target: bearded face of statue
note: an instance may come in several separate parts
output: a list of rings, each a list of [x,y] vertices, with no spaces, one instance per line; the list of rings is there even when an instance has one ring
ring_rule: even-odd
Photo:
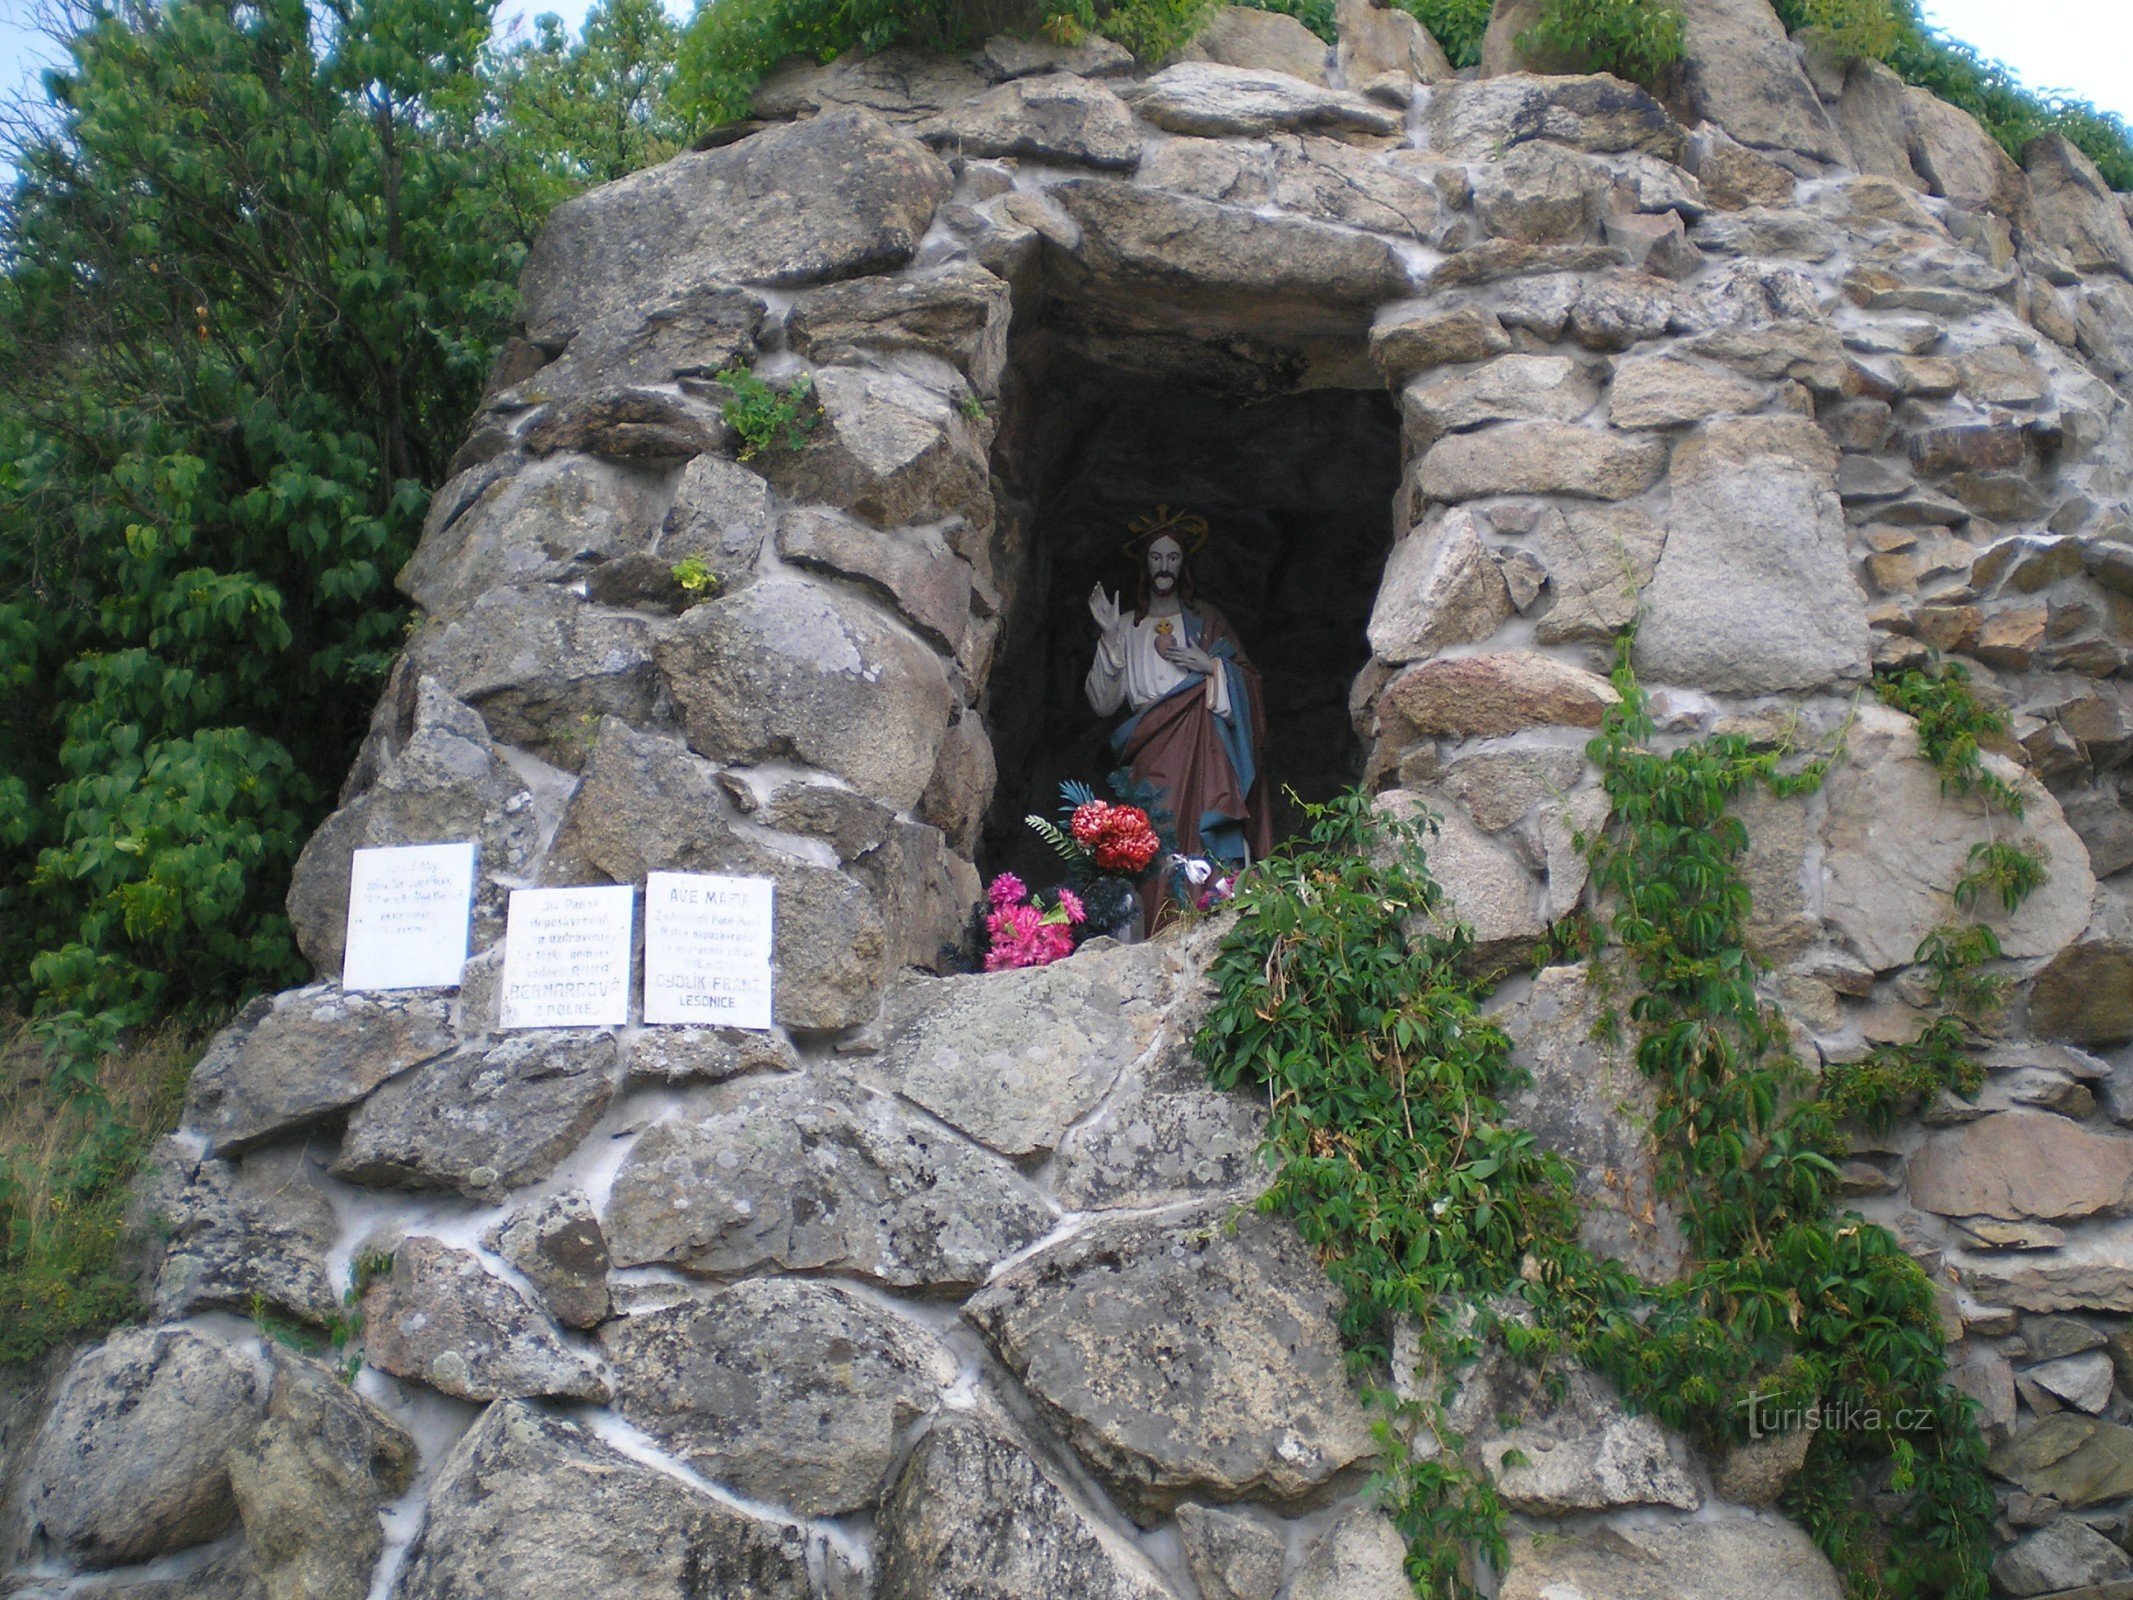
[[[1145,612],[1151,600],[1162,604],[1166,610],[1172,602],[1189,602],[1192,598],[1193,588],[1182,545],[1174,538],[1164,534],[1151,542],[1145,551],[1140,600],[1141,609]]]

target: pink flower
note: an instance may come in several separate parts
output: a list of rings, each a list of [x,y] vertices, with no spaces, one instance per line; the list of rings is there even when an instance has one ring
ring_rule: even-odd
[[[1066,913],[1070,924],[1078,925],[1084,922],[1086,914],[1083,902],[1072,890],[1062,888],[1057,891],[1059,904]]]
[[[996,911],[1016,904],[1027,897],[1027,887],[1015,874],[1004,872],[995,877],[988,889],[988,899]]]

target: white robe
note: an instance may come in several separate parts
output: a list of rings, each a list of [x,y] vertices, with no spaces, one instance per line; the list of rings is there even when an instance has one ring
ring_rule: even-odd
[[[1194,676],[1166,660],[1157,650],[1159,624],[1169,623],[1172,637],[1183,643],[1183,619],[1174,615],[1123,620],[1118,630],[1101,639],[1084,685],[1088,702],[1099,715],[1108,715],[1127,703],[1136,713],[1171,693]],[[1228,674],[1219,670],[1205,679],[1208,710],[1217,718],[1229,715]]]

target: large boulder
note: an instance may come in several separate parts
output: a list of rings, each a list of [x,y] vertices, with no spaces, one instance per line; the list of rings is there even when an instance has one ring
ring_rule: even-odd
[[[1657,569],[1667,539],[1666,530],[1636,506],[1573,505],[1545,508],[1535,519],[1524,543],[1538,561],[1546,586],[1536,610],[1535,639],[1543,645],[1611,642],[1634,618]]]
[[[779,489],[794,499],[826,502],[851,511],[882,528],[960,518],[956,544],[961,553],[974,553],[969,529],[980,533],[990,526],[992,513],[984,428],[958,404],[959,395],[894,372],[869,367],[829,366],[816,372],[812,391],[821,413],[799,449],[778,449],[764,459],[764,469]]]
[[[1296,1573],[1285,1593],[1286,1600],[1411,1600],[1414,1590],[1405,1573],[1407,1546],[1384,1513],[1367,1505],[1346,1512],[1319,1534],[1305,1550]]]
[[[1672,1519],[1631,1523],[1605,1523],[1572,1533],[1524,1534],[1515,1540],[1500,1592],[1501,1600],[1554,1600],[1574,1594],[1618,1600],[1732,1600],[1751,1595],[1758,1600],[1839,1600],[1844,1591],[1835,1571],[1805,1533],[1778,1515],[1727,1514],[1698,1520]]]
[[[2094,1047],[2117,1045],[2133,1040],[2133,939],[2089,936],[2069,944],[2040,971],[2030,991],[2031,1024],[2039,1035]]]
[[[1974,117],[1923,88],[1906,87],[1905,110],[1910,132],[1910,162],[1935,194],[1970,209],[1989,211],[2019,225],[2028,221],[2031,203],[2030,185],[2024,173]]]
[[[1282,131],[1319,131],[1347,136],[1396,134],[1401,113],[1356,94],[1332,89],[1281,72],[1209,62],[1182,62],[1131,88],[1125,96],[1140,117],[1167,132],[1205,137],[1253,136]]]
[[[352,1115],[332,1171],[348,1181],[380,1187],[455,1190],[471,1198],[494,1200],[510,1188],[544,1177],[584,1139],[606,1110],[616,1090],[616,1041],[606,1034],[547,1030],[515,1033],[492,1046],[472,1044],[386,1084]]]
[[[712,759],[749,762],[791,758],[824,768],[895,808],[909,808],[925,789],[950,721],[954,700],[942,662],[924,644],[876,609],[837,589],[802,580],[776,579],[690,610],[660,650],[660,667],[685,720],[691,746]]]
[[[1175,1600],[1175,1592],[1133,1543],[1085,1509],[1026,1450],[976,1418],[953,1414],[942,1417],[918,1444],[878,1518],[877,1600],[1048,1600],[1068,1594],[1080,1600]]]
[[[1011,296],[1005,282],[974,263],[958,262],[921,276],[855,279],[810,290],[797,297],[786,323],[787,337],[796,351],[817,363],[848,362],[861,351],[913,351],[939,357],[957,367],[980,394],[995,394],[1005,362]]]
[[[2085,850],[2042,785],[2000,756],[1985,755],[1987,768],[2023,794],[2025,815],[2019,825],[1990,815],[1978,799],[1945,795],[1939,773],[1920,756],[1915,724],[1886,707],[1865,703],[1853,721],[1846,754],[1825,783],[1828,817],[1822,866],[1824,916],[1860,955],[1879,971],[1908,965],[1925,936],[1955,916],[1953,892],[1975,846],[1996,839],[2025,843],[2043,855],[2047,879],[2011,916],[1988,896],[1967,913],[1994,926],[2007,959],[2022,960],[2054,956],[2077,937],[2088,919],[2094,883]]]
[[[161,1254],[153,1269],[152,1294],[158,1313],[173,1320],[208,1308],[251,1312],[260,1303],[303,1322],[326,1326],[341,1312],[341,1299],[327,1271],[327,1259],[340,1229],[332,1204],[312,1181],[300,1151],[261,1152],[238,1163],[194,1156],[186,1141],[168,1137],[155,1145],[139,1183],[132,1211],[146,1233],[161,1241]]]
[[[551,1600],[557,1596],[629,1595],[635,1600],[697,1600],[706,1596],[747,1596],[751,1600],[807,1600],[812,1592],[803,1530],[744,1515],[664,1471],[635,1461],[576,1424],[515,1401],[491,1406],[442,1462],[423,1525],[392,1590],[393,1600]]]
[[[1448,646],[1484,642],[1515,614],[1512,599],[1496,557],[1482,540],[1480,519],[1466,508],[1456,508],[1399,540],[1388,559],[1367,630],[1377,659],[1398,665],[1428,657]]]
[[[1696,118],[1715,123],[1743,145],[1838,163],[1846,162],[1849,151],[1792,49],[1784,29],[1767,0],[1683,0],[1683,57],[1679,70],[1685,99]]]
[[[605,1402],[609,1390],[592,1365],[568,1346],[543,1310],[471,1252],[452,1248],[429,1236],[404,1238],[394,1250],[391,1271],[371,1284],[363,1299],[366,1360],[388,1374],[426,1384],[460,1400],[479,1401],[527,1397],[556,1397]]]
[[[940,533],[929,528],[902,528],[887,533],[821,507],[791,509],[778,521],[777,553],[789,563],[847,578],[884,595],[895,604],[902,617],[939,646],[952,652],[961,648],[968,629],[974,576],[970,564],[954,553]]]
[[[1128,170],[1138,162],[1143,142],[1131,110],[1110,88],[1069,73],[1016,78],[995,88],[975,100],[949,110],[940,119],[919,129],[920,137],[967,157],[1010,158]]]
[[[26,1554],[51,1553],[98,1568],[132,1564],[214,1539],[233,1525],[237,1514],[226,1461],[231,1450],[250,1440],[266,1400],[260,1375],[248,1357],[182,1328],[123,1330],[76,1358],[61,1380],[17,1483],[20,1512],[17,1549]]]
[[[1310,1503],[1344,1481],[1372,1454],[1368,1422],[1346,1380],[1331,1287],[1288,1223],[1215,1207],[1176,1217],[1101,1222],[1008,1268],[967,1304],[965,1313],[1035,1401],[1135,1516],[1154,1522],[1185,1498],[1254,1498],[1290,1505]]]
[[[927,1330],[837,1285],[792,1279],[754,1279],[723,1288],[701,1290],[609,1323],[600,1344],[616,1375],[616,1405],[623,1415],[703,1475],[752,1498],[811,1515],[838,1515],[870,1510],[880,1497],[910,1424],[934,1411],[959,1371],[952,1354]]]
[[[1417,83],[1435,84],[1451,79],[1455,73],[1441,46],[1426,28],[1411,14],[1370,0],[1340,0],[1336,7],[1337,40],[1336,58],[1343,84],[1350,89],[1401,107],[1408,102]]]
[[[2025,150],[2025,165],[2035,201],[2030,240],[2054,252],[2076,270],[2084,273],[2111,272],[2133,279],[2133,228],[2117,196],[2106,184],[2092,161],[2061,134],[2051,133],[2032,141]]]
[[[1607,1005],[1591,984],[1585,965],[1547,967],[1535,976],[1530,994],[1495,1018],[1512,1040],[1512,1063],[1530,1075],[1529,1084],[1504,1095],[1504,1116],[1573,1164],[1580,1208],[1579,1240],[1597,1253],[1622,1261],[1641,1276],[1655,1281],[1676,1278],[1688,1263],[1688,1248],[1673,1208],[1659,1199],[1651,1121],[1657,1109],[1656,1086],[1638,1070],[1630,1040],[1598,1031]]]
[[[472,942],[477,948],[501,934],[506,904],[505,880],[524,872],[540,843],[531,790],[498,750],[479,714],[452,697],[435,678],[409,677],[403,667],[388,687],[387,713],[398,711],[396,689],[409,687],[408,728],[403,739],[373,734],[349,783],[349,795],[309,838],[292,869],[286,907],[297,946],[322,975],[337,981],[343,964],[352,858],[357,848],[476,840],[478,845]],[[333,1094],[346,1079],[326,1050],[317,1063],[293,1074],[298,1084],[315,1077]],[[228,1113],[245,1140],[269,1130],[235,1100]],[[278,1087],[268,1105],[292,1092]]]
[[[1648,435],[1625,435],[1554,421],[1511,421],[1443,438],[1428,449],[1415,472],[1419,493],[1432,501],[1454,502],[1497,495],[1530,494],[1562,495],[1613,501],[1629,498],[1651,488],[1666,471],[1667,452],[1664,440]]]
[[[861,882],[844,872],[744,835],[724,813],[730,807],[715,766],[693,755],[677,740],[636,732],[616,720],[601,724],[581,783],[564,813],[544,870],[550,883],[641,883],[651,870],[765,876],[777,884],[774,1005],[780,1024],[805,1029],[837,1029],[865,1021],[877,1010],[891,955],[885,911]],[[935,940],[950,930],[939,917],[915,920]],[[951,926],[962,918],[960,909],[948,914]]]
[[[555,209],[537,240],[521,281],[527,336],[539,344],[618,343],[661,309],[682,301],[690,292],[721,281],[792,285],[843,278],[899,266],[911,256],[954,183],[946,166],[919,144],[864,110],[836,110],[717,150],[690,153],[588,192]]]
[[[1911,1202],[1920,1209],[1952,1217],[1988,1217],[2008,1221],[2064,1220],[2122,1211],[2133,1194],[2133,1137],[2093,1131],[2045,1111],[2009,1110],[1934,1132],[1910,1162],[1905,1175]]]
[[[256,1002],[218,1036],[196,1066],[188,1086],[184,1127],[203,1136],[213,1157],[230,1157],[355,1105],[388,1080],[448,1052],[454,1044],[446,998],[427,994],[349,994],[332,985],[315,985]]]
[[[875,1069],[882,1083],[993,1150],[1017,1160],[1053,1149],[1153,1040],[1170,993],[1170,976],[1160,949],[1143,947],[1083,953],[1068,961],[1010,973],[916,980],[891,1001],[892,1030]]]
[[[1746,694],[1811,688],[1863,679],[1870,663],[1865,600],[1851,566],[1841,504],[1835,492],[1837,453],[1817,426],[1799,417],[1714,420],[1674,451],[1671,510],[1666,545],[1645,598],[1649,614],[1637,635],[1637,665],[1650,681]]]
[[[537,1290],[548,1311],[565,1327],[584,1330],[595,1326],[607,1317],[612,1306],[608,1280],[610,1259],[598,1219],[584,1195],[573,1190],[541,1199],[517,1211],[485,1236],[485,1243]],[[637,1076],[634,1055],[631,1075]],[[646,1030],[655,1035],[668,1030]]]
[[[1527,141],[1546,139],[1592,153],[1638,152],[1677,162],[1685,152],[1686,134],[1657,100],[1644,90],[1609,75],[1559,76],[1518,73],[1439,85],[1430,95],[1426,115],[1432,148],[1463,160],[1488,159]]]
[[[1460,738],[1497,737],[1529,728],[1556,726],[1598,728],[1607,710],[1621,699],[1606,679],[1537,651],[1507,651],[1487,654],[1436,658],[1408,667],[1387,684],[1379,700],[1379,722],[1388,740],[1426,735]]]
[[[367,1600],[385,1541],[381,1511],[410,1487],[417,1461],[414,1440],[331,1368],[270,1345],[272,1375],[264,1419],[248,1446],[231,1454],[229,1473],[250,1559],[262,1579],[267,1600]]]
[[[1285,74],[1321,86],[1327,82],[1327,48],[1321,39],[1291,15],[1233,5],[1221,6],[1178,55],[1180,60],[1214,62],[1239,68]]]
[[[981,1284],[997,1262],[1035,1242],[1052,1229],[1052,1215],[1037,1192],[1011,1166],[882,1097],[835,1080],[811,1078],[739,1081],[716,1088],[695,1117],[658,1122],[639,1137],[616,1174],[603,1221],[614,1261],[621,1267],[669,1264],[686,1271],[725,1276],[766,1269],[844,1272],[898,1287],[956,1288]]]

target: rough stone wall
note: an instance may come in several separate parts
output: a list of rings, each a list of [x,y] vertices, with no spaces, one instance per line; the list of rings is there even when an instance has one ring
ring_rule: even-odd
[[[290,909],[321,982],[256,1004],[212,1047],[142,1198],[156,1315],[9,1399],[0,1455],[13,1595],[182,1596],[1098,1596],[1377,1600],[1405,1593],[1398,1540],[1364,1495],[1371,1439],[1342,1373],[1323,1277],[1285,1225],[1248,1217],[1259,1111],[1203,1087],[1189,1056],[1207,931],[1016,975],[942,977],[978,886],[972,854],[993,784],[989,678],[1033,554],[1014,469],[1044,403],[1042,348],[1244,396],[1323,386],[1396,391],[1407,460],[1354,714],[1378,786],[1446,815],[1433,862],[1492,954],[1526,952],[1586,887],[1571,837],[1606,814],[1581,746],[1607,703],[1607,641],[1632,615],[1666,732],[1844,741],[1847,758],[1818,797],[1750,807],[1756,946],[1804,1046],[1833,1061],[1911,1031],[1923,996],[1910,958],[1986,820],[1940,795],[1907,720],[1858,695],[1874,662],[1958,655],[2017,719],[1997,770],[2021,786],[2051,880],[2000,932],[2019,988],[1985,1091],[1859,1151],[1845,1182],[1940,1278],[1954,1359],[1998,1446],[2010,1593],[2127,1577],[2133,1328],[2133,824],[2123,789],[2133,737],[2133,428],[2133,228],[2076,152],[2047,139],[2017,168],[1963,115],[1879,73],[1799,58],[1761,0],[1690,0],[1690,60],[1670,107],[1609,78],[1452,77],[1418,29],[1350,0],[1337,53],[1277,17],[1227,14],[1177,66],[1139,80],[1115,51],[996,40],[969,60],[893,54],[776,76],[746,137],[595,191],[559,211],[526,270],[524,324],[401,583],[423,612],[345,792],[300,863]],[[1769,1505],[1805,1441],[1708,1461],[1577,1373],[1556,1387],[1484,1362],[1455,1408],[1519,1520],[1503,1595],[1834,1596],[1829,1565]],[[633,881],[655,868],[761,872],[780,883],[779,1031],[496,1032],[503,899],[511,886]],[[1634,1070],[1593,1043],[1583,973],[1557,966],[1499,997],[1536,1087],[1516,1110],[1581,1166],[1595,1243],[1666,1272],[1682,1247],[1652,1195]],[[457,995],[344,996],[333,982],[353,848],[478,837],[477,956]],[[803,448],[740,461],[712,374],[747,361],[771,378],[810,374],[824,414]],[[343,1329],[353,1282],[364,1366],[351,1387],[244,1319]],[[693,554],[722,584],[692,607],[670,571]]]

